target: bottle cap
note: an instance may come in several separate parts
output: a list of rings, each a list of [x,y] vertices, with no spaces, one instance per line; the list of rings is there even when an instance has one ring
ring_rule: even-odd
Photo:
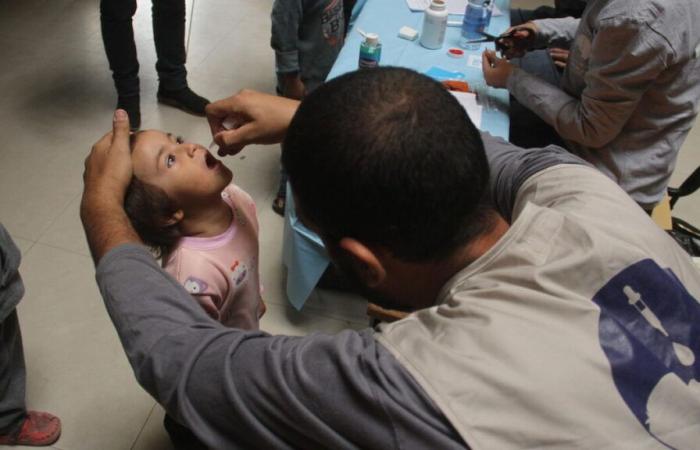
[[[446,4],[444,0],[432,0],[432,1],[430,5],[430,9],[440,11],[445,9],[446,8]]]
[[[366,43],[370,45],[375,45],[379,42],[379,38],[378,34],[374,33],[366,33],[365,38]]]

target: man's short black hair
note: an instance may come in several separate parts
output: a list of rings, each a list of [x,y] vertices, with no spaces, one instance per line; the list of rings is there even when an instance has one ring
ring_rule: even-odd
[[[487,198],[488,166],[480,134],[456,99],[438,82],[408,69],[384,67],[345,74],[321,86],[303,101],[292,121],[283,144],[283,163],[304,217],[320,230],[322,237],[333,240],[348,237],[387,248],[397,257],[409,261],[441,260],[491,227],[493,215]]]

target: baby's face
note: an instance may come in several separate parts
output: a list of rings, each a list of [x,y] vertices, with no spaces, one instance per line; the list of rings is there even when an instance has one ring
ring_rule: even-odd
[[[159,187],[165,191],[168,196],[184,209],[191,205],[196,207],[202,200],[216,196],[231,182],[232,172],[218,160],[211,155],[207,149],[200,145],[176,140],[172,135],[156,130],[147,130],[138,133],[134,138],[132,149],[132,160],[134,176],[143,182]]]

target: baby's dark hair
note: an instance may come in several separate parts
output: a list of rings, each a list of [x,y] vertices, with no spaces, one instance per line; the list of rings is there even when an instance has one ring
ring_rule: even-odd
[[[177,204],[169,198],[164,190],[156,186],[143,182],[137,178],[133,177],[126,191],[124,202],[124,209],[132,225],[142,241],[154,251],[156,257],[159,258],[167,256],[182,236],[176,224],[168,224],[167,220],[178,210]],[[135,138],[138,133],[131,134],[130,143],[131,148],[133,152]]]

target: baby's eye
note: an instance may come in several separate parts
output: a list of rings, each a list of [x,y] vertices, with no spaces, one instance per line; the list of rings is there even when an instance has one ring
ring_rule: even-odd
[[[175,156],[173,155],[168,155],[166,158],[166,167],[169,168],[175,163]]]
[[[181,136],[177,136],[175,139],[176,143],[179,144],[185,143],[184,142],[184,138]]]

